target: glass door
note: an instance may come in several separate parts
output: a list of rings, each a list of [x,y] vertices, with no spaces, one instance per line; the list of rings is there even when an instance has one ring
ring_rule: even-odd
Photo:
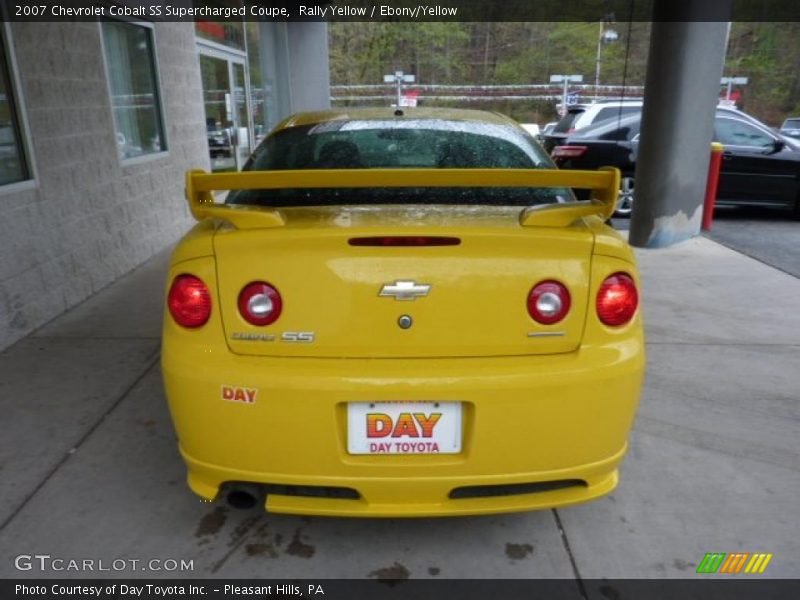
[[[216,50],[207,50],[200,47],[200,61],[208,145],[212,171],[219,172],[240,170],[250,153],[251,149],[247,86],[245,75],[244,58],[234,55],[228,56]]]
[[[231,63],[233,78],[233,104],[234,122],[238,128],[234,150],[236,156],[237,170],[241,169],[252,151],[250,140],[250,111],[248,107],[248,97],[245,73],[245,67],[243,63]]]

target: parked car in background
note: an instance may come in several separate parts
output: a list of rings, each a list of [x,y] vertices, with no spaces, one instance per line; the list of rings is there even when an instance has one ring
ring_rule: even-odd
[[[724,151],[717,197],[717,203],[721,205],[752,205],[788,208],[800,213],[800,148],[795,141],[776,133],[753,117],[735,109],[718,107],[716,112],[714,128],[714,140],[724,145]],[[552,150],[553,159],[561,169],[592,169],[606,165],[618,167],[621,172],[621,187],[615,216],[629,216],[633,207],[635,192],[635,174],[641,119],[641,114],[635,114],[617,119],[607,119],[570,135]]]
[[[143,150],[141,146],[131,143],[122,132],[117,132],[116,136],[118,155],[120,159],[134,158],[143,154]]]
[[[211,122],[207,124],[207,136],[209,151],[211,158],[224,157],[231,157],[233,154],[233,146],[229,129]]]
[[[570,134],[585,128],[595,123],[614,117],[619,117],[629,114],[642,112],[643,100],[607,100],[588,104],[576,104],[568,107],[567,112],[542,139],[543,145],[547,151],[551,151],[555,146],[560,144]]]
[[[532,123],[520,123],[520,126],[532,136],[536,138],[540,135],[540,128],[538,124]]]
[[[779,132],[784,135],[794,138],[800,139],[800,117],[790,117],[785,120]]]
[[[543,146],[544,144],[544,140],[545,136],[551,133],[555,126],[556,126],[557,122],[548,122],[541,128],[539,133],[536,137],[537,141]]]

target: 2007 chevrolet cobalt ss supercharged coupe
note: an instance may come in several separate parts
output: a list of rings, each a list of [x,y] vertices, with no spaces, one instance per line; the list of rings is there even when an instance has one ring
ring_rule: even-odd
[[[265,498],[266,510],[283,513],[361,516],[461,515],[539,509],[590,500],[614,490],[640,391],[644,364],[642,324],[638,303],[639,280],[632,250],[605,222],[615,208],[619,171],[558,171],[531,137],[509,118],[477,111],[373,109],[299,114],[284,121],[257,149],[241,174],[187,173],[187,198],[198,223],[178,245],[171,258],[164,324],[162,366],[167,395],[191,489],[207,500],[226,493]],[[569,188],[591,188],[592,200],[576,202]],[[216,190],[231,190],[223,203],[216,201]]]

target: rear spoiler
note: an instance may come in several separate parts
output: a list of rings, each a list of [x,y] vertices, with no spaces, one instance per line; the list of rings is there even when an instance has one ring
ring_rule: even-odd
[[[213,192],[223,190],[300,188],[470,187],[520,187],[575,188],[592,190],[591,200],[532,206],[520,211],[519,222],[524,227],[565,227],[582,217],[595,215],[607,220],[614,212],[620,183],[620,171],[612,167],[602,167],[596,171],[541,169],[325,169],[262,171],[210,174],[200,170],[189,171],[186,175],[186,195],[192,215],[198,220],[216,218],[228,221],[236,227],[245,229],[283,226],[285,221],[277,209],[238,205],[215,204]]]

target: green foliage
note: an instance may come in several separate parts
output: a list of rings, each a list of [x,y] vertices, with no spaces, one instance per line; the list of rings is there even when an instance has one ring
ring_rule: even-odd
[[[725,66],[725,76],[748,76],[748,84],[741,89],[743,109],[773,125],[779,125],[787,115],[797,114],[800,107],[800,23],[759,22],[755,23],[732,23]]]
[[[399,69],[415,75],[419,84],[458,84],[471,85],[548,83],[551,74],[581,74],[586,84],[594,85],[601,26],[600,22],[485,22],[463,23],[415,22],[376,23],[332,22],[329,26],[332,84],[379,84],[385,75]],[[744,109],[772,124],[778,124],[788,114],[800,114],[800,23],[757,22],[732,24],[724,75],[749,77],[749,84],[743,88]],[[644,85],[650,38],[650,23],[619,21],[605,25],[618,33],[617,42],[601,43],[601,64],[600,83],[604,85]],[[554,102],[488,100],[466,103],[468,107],[498,110],[541,122],[555,117]]]
[[[467,74],[460,59],[469,40],[469,34],[462,23],[417,23],[409,22],[387,23],[348,23],[338,22],[329,24],[331,67],[331,79],[333,84],[373,84],[382,82],[383,75],[399,70],[415,74],[421,83],[449,83],[462,80]]]

